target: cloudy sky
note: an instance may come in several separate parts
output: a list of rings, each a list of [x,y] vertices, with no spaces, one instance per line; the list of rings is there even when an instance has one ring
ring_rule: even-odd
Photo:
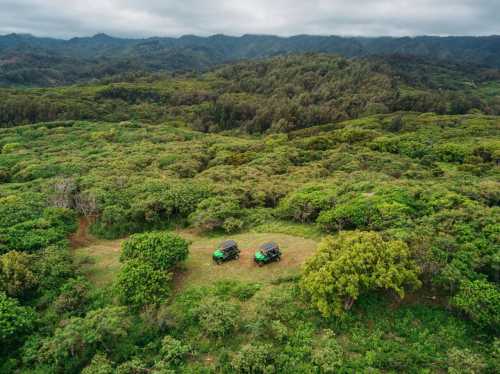
[[[177,36],[185,34],[208,35],[218,33],[241,35],[246,33],[287,35],[302,34],[379,36],[377,35],[483,35],[500,34],[500,0],[0,0],[0,34],[13,33],[30,33],[35,35],[68,38],[75,36],[86,36],[102,32],[115,36],[130,37],[165,36]]]

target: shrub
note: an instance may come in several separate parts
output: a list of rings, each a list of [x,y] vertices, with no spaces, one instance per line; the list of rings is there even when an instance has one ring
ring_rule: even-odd
[[[385,241],[380,234],[373,232],[344,232],[335,237],[327,237],[320,244],[316,253],[305,265],[301,281],[301,286],[313,303],[325,317],[334,314],[340,316],[351,307],[357,298],[362,294],[373,290],[388,289],[395,291],[400,297],[404,296],[404,286],[419,286],[420,282],[417,276],[419,272],[418,268],[410,258],[410,252],[408,247],[404,242],[397,240]]]
[[[90,364],[84,368],[81,372],[81,374],[113,374],[114,370],[111,361],[104,355],[98,352],[93,358]]]
[[[320,341],[319,347],[315,349],[312,355],[313,362],[319,369],[321,373],[336,373],[342,367],[344,359],[344,353],[342,348],[335,338],[334,333],[330,330],[328,330],[325,335]]]
[[[122,251],[120,257],[120,261],[124,262],[133,259],[140,260],[149,263],[155,270],[170,270],[175,267],[178,263],[185,260],[188,255],[188,243],[178,235],[172,233],[162,232],[152,232],[148,233],[134,234],[122,244]]]
[[[70,313],[73,315],[83,314],[89,300],[89,293],[91,286],[87,279],[81,277],[71,279],[61,287],[61,292],[53,304],[57,313]]]
[[[462,311],[481,327],[492,328],[493,330],[500,331],[500,289],[495,285],[483,280],[477,280],[475,281],[465,281],[461,283],[459,292],[453,298],[451,302],[453,306]]]
[[[472,374],[481,373],[486,368],[486,364],[483,359],[481,355],[474,353],[467,349],[462,350],[457,348],[452,348],[448,353],[448,373],[453,374]]]
[[[37,251],[43,248],[63,241],[67,238],[68,232],[61,227],[59,227],[44,219],[35,219],[37,220],[28,221],[15,225],[5,230],[6,244],[6,249],[11,250],[15,249],[21,251]]]
[[[243,346],[232,360],[231,365],[235,372],[246,374],[268,374],[276,372],[272,359],[273,355],[272,346],[268,344],[248,344]]]
[[[120,205],[109,205],[104,208],[94,225],[92,227],[96,234],[101,235],[107,238],[113,238],[133,232],[137,226],[130,216],[130,211]]]
[[[33,273],[32,264],[33,256],[25,253],[14,251],[12,251],[0,256],[0,291],[3,289],[9,296],[18,297],[23,295],[28,291],[32,290],[37,284],[37,276]]]
[[[329,189],[319,186],[314,186],[294,192],[281,201],[278,208],[280,215],[286,218],[291,218],[294,220],[302,223],[314,221],[322,210],[328,209],[333,206],[337,191],[334,189]]]
[[[115,374],[138,374],[147,373],[151,372],[154,373],[141,359],[137,358],[133,358],[132,360],[121,363],[116,369]],[[164,374],[171,374],[169,371],[165,371]]]
[[[412,212],[412,207],[407,204],[412,202],[405,192],[400,193],[399,191],[395,190],[372,196],[368,194],[359,195],[336,206],[332,209],[322,212],[316,221],[327,231],[333,231],[345,229],[364,229],[379,230],[391,227],[400,227],[406,225]]]
[[[207,335],[217,337],[222,337],[227,335],[234,331],[237,327],[240,319],[239,314],[239,306],[231,302],[225,301],[215,297],[210,297],[203,300],[198,307],[197,314],[200,325],[202,329]]]
[[[74,317],[67,321],[63,326],[56,329],[53,336],[46,338],[39,349],[38,360],[42,363],[52,364],[59,372],[76,372],[78,368],[87,364],[97,352],[112,353],[116,348],[122,339],[126,338],[131,324],[130,318],[125,307],[108,307],[89,312],[85,317]]]
[[[223,228],[225,223],[230,219],[241,217],[241,210],[238,201],[232,197],[213,197],[204,200],[199,204],[195,212],[190,215],[190,220],[193,225],[194,226],[204,231],[211,231],[211,230]]]
[[[380,219],[379,214],[374,203],[371,199],[359,198],[344,204],[341,204],[330,210],[322,212],[319,216],[317,221],[322,227],[328,231],[335,231],[344,229],[367,228]]]
[[[262,286],[258,283],[244,283],[239,281],[233,280],[223,280],[215,283],[213,289],[214,294],[218,296],[230,296],[238,299],[241,301],[245,301],[253,297],[255,294]]]
[[[69,252],[68,248],[64,245],[60,246],[50,246],[36,253],[35,262],[33,268],[39,284],[39,289],[48,292],[56,290],[70,278],[75,275],[75,266],[73,262],[73,258]]]
[[[222,226],[225,232],[229,233],[233,233],[239,231],[243,228],[244,224],[244,222],[240,219],[232,217],[228,217],[224,222]]]
[[[15,341],[20,339],[24,335],[30,332],[34,326],[35,318],[35,312],[30,308],[21,306],[17,300],[9,297],[4,292],[0,292],[0,343],[10,345]]]
[[[8,143],[2,146],[2,153],[7,154],[14,152],[16,150],[21,148],[21,144],[19,143]]]
[[[51,225],[59,228],[67,234],[74,232],[77,228],[76,215],[72,210],[64,208],[49,207],[44,210],[43,214],[43,218],[48,221]]]
[[[157,270],[151,265],[140,260],[130,260],[123,265],[118,274],[116,280],[115,289],[120,300],[124,304],[139,307],[148,304],[157,304],[170,295],[170,286],[171,274],[161,270]]]
[[[13,226],[17,224],[37,218],[42,213],[43,207],[43,200],[41,196],[37,194],[20,194],[16,195],[12,195],[0,198],[0,227],[5,227],[5,228]]]
[[[178,365],[184,361],[187,355],[190,351],[190,347],[184,344],[180,341],[172,337],[167,335],[162,340],[161,347],[160,352],[161,350],[162,359],[167,363],[173,365]]]

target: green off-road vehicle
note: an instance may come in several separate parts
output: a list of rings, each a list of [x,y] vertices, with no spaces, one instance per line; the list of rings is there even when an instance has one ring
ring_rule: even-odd
[[[220,264],[227,261],[239,258],[240,252],[236,242],[233,240],[227,240],[220,244],[213,254],[213,259],[216,264]]]
[[[278,245],[274,242],[270,242],[264,244],[260,246],[259,250],[255,253],[254,260],[259,266],[275,261],[281,261],[281,252]]]

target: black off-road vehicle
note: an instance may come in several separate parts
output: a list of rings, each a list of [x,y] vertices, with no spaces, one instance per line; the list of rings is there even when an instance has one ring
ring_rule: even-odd
[[[259,266],[275,261],[281,261],[281,252],[279,246],[274,242],[270,242],[264,244],[260,246],[259,250],[255,253],[254,260]]]
[[[213,254],[213,259],[216,264],[220,264],[227,261],[239,258],[240,252],[236,242],[233,240],[227,240],[220,244]]]

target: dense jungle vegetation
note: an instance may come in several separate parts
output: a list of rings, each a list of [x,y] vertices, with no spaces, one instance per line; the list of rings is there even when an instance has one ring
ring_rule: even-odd
[[[500,69],[500,36],[470,37],[377,37],[373,38],[355,37],[300,35],[289,37],[281,37],[270,35],[244,35],[240,37],[217,35],[206,37],[187,35],[178,38],[158,37],[142,39],[122,39],[103,34],[66,40],[36,37],[24,34],[0,35],[0,85],[19,86],[53,86],[86,82],[111,76],[135,74],[139,71],[151,73],[158,72],[171,72],[204,71],[220,64],[248,59],[266,58],[278,55],[304,53],[321,53],[338,54],[349,58],[379,55],[388,56],[395,54],[419,56],[440,62],[447,61],[457,61],[461,63]]]
[[[0,89],[0,126],[5,127],[46,121],[67,120],[118,121],[137,120],[148,123],[177,120],[186,122],[190,128],[205,132],[214,132],[237,129],[247,133],[286,132],[313,126],[371,115],[391,113],[398,111],[432,112],[439,114],[464,114],[473,112],[496,115],[500,113],[500,70],[467,66],[448,63],[437,64],[425,59],[405,56],[394,56],[387,58],[348,59],[343,57],[311,55],[277,57],[266,60],[250,61],[224,66],[201,76],[193,73],[173,76],[163,74],[131,76],[124,82],[104,81],[100,83],[43,89],[39,88],[19,89],[10,88]]]
[[[11,373],[423,373],[497,373],[500,366],[500,137],[500,76],[497,70],[401,56],[350,59],[324,54],[308,54],[234,63],[200,74],[144,74],[56,88],[3,88],[0,94],[0,372]],[[284,234],[317,242],[317,249],[307,254],[299,272],[280,273],[287,264],[287,247],[283,245],[283,261],[258,268],[248,261],[247,274],[259,274],[255,281],[237,277],[209,282],[192,282],[184,275],[190,271],[190,257],[209,264],[210,256],[200,258],[192,242],[257,233]],[[106,257],[74,255],[80,230],[101,246],[123,237],[117,258],[119,265],[106,284],[98,283],[88,270]],[[235,265],[231,262],[221,265],[221,272]],[[272,270],[273,281],[261,281]]]

